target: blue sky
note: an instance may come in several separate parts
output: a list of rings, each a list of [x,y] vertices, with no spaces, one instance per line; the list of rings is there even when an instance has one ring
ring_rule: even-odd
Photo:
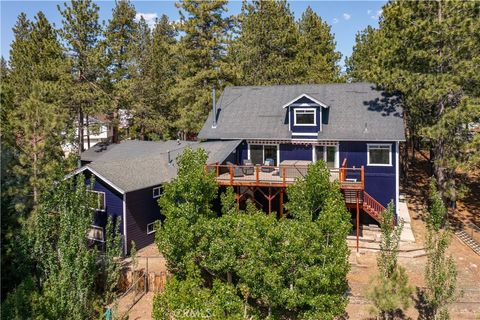
[[[289,1],[291,8],[298,20],[302,13],[309,5],[319,15],[332,26],[332,31],[336,37],[337,49],[343,55],[341,63],[343,65],[345,57],[350,55],[355,41],[355,34],[369,25],[378,26],[378,17],[386,1]],[[31,20],[38,11],[43,11],[47,18],[59,28],[61,24],[61,17],[57,9],[58,4],[63,5],[63,1],[7,1],[1,0],[1,11],[0,16],[1,26],[1,55],[8,59],[10,47],[13,37],[12,29],[19,14],[24,11]],[[155,18],[165,14],[172,20],[176,20],[180,17],[174,1],[132,1],[137,12],[143,14],[146,19],[153,22]],[[100,8],[100,19],[106,22],[110,19],[112,10],[115,5],[115,1],[96,1]],[[241,8],[241,1],[230,1],[228,5],[228,14],[237,14]]]

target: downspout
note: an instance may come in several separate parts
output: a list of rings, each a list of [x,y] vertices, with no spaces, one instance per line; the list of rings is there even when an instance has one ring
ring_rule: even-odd
[[[124,193],[123,196],[123,218],[122,216],[123,224],[123,230],[124,248],[124,255],[127,256],[128,249],[127,232],[126,210],[126,193]]]

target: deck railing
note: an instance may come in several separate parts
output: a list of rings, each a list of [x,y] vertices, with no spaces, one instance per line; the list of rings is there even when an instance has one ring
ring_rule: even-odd
[[[286,186],[294,183],[296,179],[304,177],[308,169],[308,165],[283,165],[275,166],[253,165],[239,165],[229,164],[225,165],[217,164],[210,164],[205,167],[206,171],[215,173],[215,176],[218,182],[223,185],[252,186]],[[353,189],[358,189],[363,188],[364,182],[364,177],[363,168],[351,168],[343,167],[339,168],[330,168],[331,181],[338,180],[342,188]]]

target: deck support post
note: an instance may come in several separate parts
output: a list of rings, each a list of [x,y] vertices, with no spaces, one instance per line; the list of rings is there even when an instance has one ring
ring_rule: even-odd
[[[271,192],[271,187],[269,187],[268,190],[269,194],[268,192],[268,213],[270,216],[271,212],[271,199],[272,201]]]
[[[280,193],[280,206],[279,210],[280,214],[280,218],[283,218],[283,202],[284,188],[281,188]]]
[[[356,194],[356,248],[358,253],[359,251],[359,237],[360,233],[359,226],[360,215],[359,208],[359,191],[357,191]]]

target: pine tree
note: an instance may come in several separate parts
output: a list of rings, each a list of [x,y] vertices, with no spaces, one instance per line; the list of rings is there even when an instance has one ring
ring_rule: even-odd
[[[191,133],[197,133],[200,129],[208,114],[212,101],[212,87],[219,88],[222,84],[221,80],[223,71],[219,69],[220,63],[224,56],[226,36],[229,26],[228,20],[222,17],[226,9],[227,0],[210,0],[206,1],[194,0],[184,0],[176,4],[180,11],[180,22],[178,28],[182,35],[176,48],[176,54],[178,61],[176,83],[172,95],[176,102],[177,120],[175,124],[184,139]]]
[[[346,69],[348,77],[351,81],[358,82],[375,82],[378,78],[376,73],[379,69],[375,68],[380,65],[377,52],[381,44],[374,41],[378,39],[379,34],[378,30],[370,26],[365,29],[360,31],[356,35],[352,55],[346,59]]]
[[[72,127],[77,128],[76,137],[76,142],[78,154],[84,151],[84,144],[85,132],[87,132],[87,140],[89,127],[88,120],[88,116],[102,111],[109,98],[106,94],[100,79],[104,78],[105,74],[105,66],[104,48],[100,41],[103,33],[102,26],[98,23],[99,15],[99,7],[90,0],[82,0],[78,1],[71,1],[70,4],[64,3],[63,10],[59,5],[57,7],[62,16],[62,27],[59,32],[67,46],[67,50],[72,61],[72,67],[71,72],[74,83],[72,89],[70,104],[72,117],[71,118]]]
[[[152,43],[148,55],[148,60],[150,68],[149,73],[149,77],[152,83],[155,94],[153,98],[154,111],[157,116],[153,123],[151,120],[147,125],[150,129],[148,130],[157,134],[160,138],[165,139],[174,136],[171,131],[174,121],[175,108],[174,107],[174,101],[172,97],[172,91],[175,85],[175,81],[177,73],[177,58],[175,55],[175,49],[177,32],[171,22],[166,15],[162,15],[157,22],[152,35]]]
[[[42,12],[39,12],[32,23],[27,20],[25,15],[21,14],[14,30],[16,39],[11,51],[9,82],[14,97],[13,106],[6,115],[7,128],[11,132],[5,132],[6,139],[12,146],[18,156],[18,162],[12,169],[18,177],[17,182],[13,188],[12,192],[21,197],[27,197],[16,203],[17,208],[21,210],[28,209],[37,204],[43,186],[49,185],[54,178],[53,174],[56,170],[57,165],[63,160],[63,153],[60,147],[65,138],[63,134],[67,126],[66,111],[63,107],[66,99],[69,78],[68,71],[68,65],[61,46],[57,38],[57,34]]]
[[[112,14],[112,18],[109,22],[105,34],[108,54],[110,63],[109,68],[109,78],[111,82],[111,92],[113,97],[109,113],[112,120],[113,132],[113,142],[118,143],[120,139],[119,126],[120,128],[120,116],[121,112],[128,113],[131,108],[131,97],[128,90],[134,71],[134,66],[132,63],[137,24],[134,20],[136,13],[135,9],[131,3],[127,0],[121,0],[117,2]]]
[[[131,84],[132,108],[132,125],[130,129],[131,134],[143,140],[147,139],[151,140],[168,139],[171,135],[170,130],[174,121],[172,117],[173,103],[171,91],[175,83],[176,66],[174,52],[176,32],[167,16],[163,15],[156,23],[152,34],[144,20],[140,19],[137,31],[138,35],[135,41],[134,57],[135,65],[135,75]]]
[[[480,114],[479,92],[480,82],[480,57],[476,54],[480,49],[480,39],[474,35],[480,33],[480,22],[478,18],[478,4],[471,2],[434,1],[436,2],[391,2],[384,7],[379,29],[373,32],[368,31],[356,48],[357,53],[351,64],[350,70],[354,70],[357,78],[361,73],[389,91],[400,91],[403,96],[405,115],[410,134],[417,140],[422,139],[430,145],[430,159],[442,198],[451,204],[465,194],[456,172],[457,168],[467,170],[479,164],[478,151],[480,140],[477,135],[472,137],[468,130],[468,124],[478,121]],[[372,71],[366,71],[369,67]]]
[[[230,66],[237,78],[236,85],[256,85],[289,84],[296,83],[296,79],[299,72],[297,64],[295,60],[299,36],[299,32],[292,13],[288,4],[285,0],[267,1],[260,0],[249,2],[244,2],[241,13],[238,18],[239,35],[233,41],[229,50]]]
[[[335,50],[336,43],[333,35],[330,26],[319,17],[309,6],[303,14],[299,22],[298,22],[300,34],[296,58],[296,63],[299,68],[297,79],[297,83],[322,83],[335,82],[340,80],[340,68],[338,63],[341,58],[341,54]]]

